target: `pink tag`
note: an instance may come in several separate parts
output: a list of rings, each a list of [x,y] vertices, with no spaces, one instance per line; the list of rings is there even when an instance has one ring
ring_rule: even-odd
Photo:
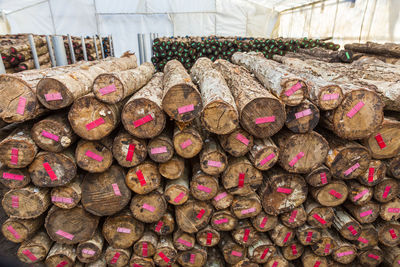
[[[326,173],[320,173],[321,180],[321,184],[326,184],[327,182],[327,178]]]
[[[63,261],[59,263],[56,267],[63,267],[69,263],[67,261]]]
[[[298,211],[297,210],[293,210],[289,219],[289,223],[293,223],[297,215]]]
[[[332,190],[329,191],[329,194],[333,196],[338,199],[340,199],[342,196],[343,195],[338,192],[332,189]]]
[[[384,192],[382,196],[385,200],[386,199],[391,189],[391,186],[386,186],[384,190]]]
[[[11,196],[12,202],[12,207],[15,208],[19,208],[19,197],[17,196]]]
[[[353,197],[353,200],[356,201],[362,197],[370,191],[367,189],[366,189],[364,190],[356,195],[356,196]]]
[[[218,225],[223,223],[227,223],[228,221],[228,219],[227,218],[223,218],[223,219],[213,221],[215,222],[213,223]]]
[[[382,149],[386,147],[386,144],[383,139],[380,133],[378,133],[375,137],[376,140],[381,150]]]
[[[26,249],[23,251],[21,252],[28,257],[32,262],[34,262],[38,260],[35,256],[36,255],[33,255],[31,251]]]
[[[326,225],[326,221],[321,217],[317,214],[313,214],[312,217],[318,221],[320,223],[324,225],[325,223]]]
[[[293,255],[297,255],[298,254],[296,245],[294,243],[292,246],[291,244],[292,253]]]
[[[71,204],[73,203],[73,199],[72,198],[68,198],[56,196],[52,196],[52,202],[57,202]]]
[[[244,185],[245,173],[239,173],[238,186],[240,188],[242,188]]]
[[[368,254],[368,257],[372,258],[376,260],[379,260],[380,256],[373,254]]]
[[[103,157],[89,150],[87,150],[85,154],[86,156],[91,158],[99,162],[103,161]]]
[[[361,236],[357,239],[360,243],[361,242],[365,244],[368,244],[369,242],[370,241],[366,239],[361,237]]]
[[[266,163],[273,159],[276,155],[273,153],[270,154],[266,157],[259,163],[261,167],[262,166],[266,164]]]
[[[19,175],[11,173],[3,172],[3,178],[6,179],[17,180],[21,181],[25,178],[24,177],[23,175]]]
[[[116,91],[116,88],[115,84],[110,84],[112,85],[109,85],[100,89],[99,90],[99,91],[101,95],[105,95],[113,92]]]
[[[369,167],[368,181],[369,183],[373,182],[374,175],[375,171],[375,168],[371,167],[370,169]]]
[[[360,165],[361,164],[357,163],[355,164],[348,169],[344,172],[344,175],[347,176],[360,167]]]
[[[55,233],[59,235],[70,240],[73,240],[74,236],[75,235],[62,231],[62,230],[55,231],[57,232]]]
[[[311,242],[312,238],[313,232],[309,231],[311,232],[307,232],[306,241],[307,242]]]
[[[120,227],[118,227],[117,230],[117,232],[122,233],[131,233],[131,229]]]
[[[117,183],[113,183],[112,185],[113,189],[115,195],[120,196],[121,196],[121,193]]]
[[[180,192],[180,193],[174,200],[175,203],[179,203],[183,198],[184,197],[187,195],[183,192]]]
[[[349,255],[351,255],[355,252],[351,251],[347,251],[345,252],[337,253],[337,257],[341,257]]]
[[[361,101],[357,103],[347,114],[348,117],[351,118],[365,105],[363,101]]]
[[[214,197],[214,200],[217,201],[218,201],[226,197],[227,195],[227,193],[225,192],[223,192]]]
[[[298,82],[294,85],[291,88],[285,92],[285,95],[289,97],[294,93],[299,90],[302,86],[300,82]]]
[[[198,190],[203,191],[207,193],[211,193],[212,189],[204,186],[202,185],[198,185],[197,188]]]
[[[167,151],[167,150],[166,146],[162,146],[162,147],[151,148],[151,154],[159,154],[166,153]]]
[[[196,254],[191,254],[190,257],[190,263],[193,264],[195,263],[195,260]]]
[[[180,114],[189,112],[194,110],[194,106],[193,104],[189,104],[191,105],[183,106],[178,108],[178,113]]]
[[[59,141],[59,136],[53,134],[46,131],[42,131],[41,135],[45,137],[53,140],[57,142]]]
[[[17,165],[18,163],[18,154],[19,150],[15,148],[12,148],[11,150],[11,154],[10,163],[14,165]]]
[[[372,214],[373,213],[372,209],[364,212],[362,212],[360,213],[360,217],[364,217]]]
[[[198,213],[196,217],[197,219],[201,219],[205,213],[205,210],[203,209],[201,209],[199,213]]]
[[[396,233],[395,233],[394,229],[390,229],[389,232],[392,238],[392,239],[396,239],[397,237]]]
[[[249,235],[250,233],[250,229],[245,229],[244,235],[243,238],[243,242],[245,242],[245,244],[248,240]]]
[[[218,167],[218,168],[222,166],[222,163],[218,161],[216,161],[208,160],[207,165],[210,166],[214,167]]]
[[[91,255],[95,255],[95,251],[94,251],[90,249],[83,249],[82,252],[84,254]]]
[[[13,235],[15,239],[20,239],[20,236],[16,231],[10,224],[7,228],[8,231]]]
[[[156,226],[155,230],[156,232],[160,232],[162,225],[163,227],[163,222],[161,221],[159,221]]]
[[[231,255],[238,257],[241,257],[242,255],[242,253],[237,251],[233,251],[232,250]]]
[[[316,261],[314,265],[314,267],[319,267],[321,263],[320,261]]]
[[[25,108],[26,102],[26,98],[24,97],[20,97],[19,100],[17,108],[17,114],[24,115]]]
[[[58,179],[56,175],[52,169],[49,163],[48,162],[44,162],[43,165],[44,168],[49,176],[52,182],[53,181]]]
[[[137,172],[136,170],[136,174],[140,183],[142,187],[147,183],[141,170],[139,169]]]
[[[148,115],[147,115],[144,117],[133,122],[133,123],[135,127],[136,128],[144,124],[153,120],[153,118],[150,114]]]
[[[327,244],[326,245],[324,251],[325,254],[328,254],[330,250],[331,244],[329,243]]]
[[[283,243],[286,243],[290,237],[292,233],[290,232],[288,232],[285,237],[283,241]]]
[[[304,152],[299,152],[289,163],[289,164],[292,168],[298,161],[299,160],[305,155]]]
[[[348,226],[347,228],[351,233],[353,236],[357,235],[358,233],[352,225]]]
[[[270,122],[275,122],[275,116],[271,116],[267,117],[260,117],[255,119],[255,124],[262,124]]]
[[[322,100],[324,101],[331,100],[335,100],[339,98],[339,94],[337,93],[333,93],[335,94],[325,94],[322,96]]]
[[[158,254],[167,264],[170,260],[168,257],[167,258],[163,252],[159,252]]]
[[[132,162],[134,152],[135,148],[135,145],[133,144],[129,144],[128,150],[126,158],[126,161]]]
[[[297,119],[307,116],[311,115],[312,113],[311,109],[306,109],[300,112],[295,113],[295,115],[296,119]]]
[[[400,213],[400,208],[389,208],[388,207],[387,212],[392,213]]]
[[[264,259],[266,256],[269,250],[269,248],[266,248],[263,252],[263,253],[260,258],[260,259]]]
[[[142,257],[148,257],[148,244],[145,242],[143,242],[142,245]]]
[[[118,252],[116,252],[110,262],[110,264],[115,264],[118,260],[119,256],[120,258],[120,253]]]
[[[238,140],[247,146],[248,146],[250,141],[248,140],[250,139],[248,139],[241,134],[239,132],[236,136],[237,141]]]
[[[290,194],[292,193],[292,189],[288,188],[278,187],[277,190],[277,192],[281,193]]]
[[[207,233],[207,243],[205,244],[210,245],[211,245],[212,239],[213,234],[211,233]]]
[[[144,203],[142,207],[147,210],[151,212],[154,212],[155,211],[155,207],[152,206],[146,203]]]
[[[47,102],[59,100],[62,100],[63,98],[61,94],[62,93],[56,92],[58,93],[52,93],[46,94],[44,95]]]
[[[181,148],[184,149],[191,145],[192,145],[192,143],[191,139],[187,139],[187,140],[180,144]]]
[[[273,267],[278,267],[278,262],[276,261],[275,260],[272,266]]]
[[[89,131],[105,123],[105,121],[101,116],[100,118],[87,124],[86,125],[87,130]]]
[[[192,247],[192,243],[189,242],[181,238],[180,238],[176,241],[188,247]]]
[[[252,207],[253,208],[246,209],[241,211],[241,214],[246,214],[251,213],[256,211],[256,208]]]

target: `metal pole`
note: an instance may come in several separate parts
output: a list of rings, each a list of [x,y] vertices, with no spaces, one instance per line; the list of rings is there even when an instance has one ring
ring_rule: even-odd
[[[113,37],[114,36],[110,35],[111,41],[111,45],[112,49],[111,47],[112,56],[115,57],[114,45],[113,38]]]
[[[88,61],[87,54],[86,46],[85,44],[85,40],[84,36],[81,36],[82,50],[83,56],[85,61]]]
[[[5,67],[3,62],[1,54],[0,55],[0,74],[2,74],[6,73]]]
[[[63,37],[58,35],[54,35],[53,37],[52,35],[52,41],[54,49],[55,58],[56,62],[56,66],[61,66],[68,65],[68,62],[64,44]]]
[[[109,47],[110,51],[109,50],[110,57],[113,57],[113,51],[112,46],[111,35],[108,36],[109,43]]]
[[[146,34],[142,34],[142,41],[143,57],[143,63],[146,62],[147,62],[147,52],[145,38],[146,38]]]
[[[72,63],[75,64],[76,62],[75,54],[73,46],[72,39],[70,35],[70,34],[67,35],[68,41],[68,42],[71,58]]]
[[[153,47],[152,49],[153,45],[153,42],[155,38],[154,37],[154,33],[150,33],[149,37],[150,35],[150,48],[151,56],[153,56]]]
[[[34,64],[36,69],[40,69],[40,66],[38,58],[35,44],[34,39],[32,34],[28,35],[28,37],[31,49],[32,57],[34,61]]]
[[[98,36],[100,40],[100,46],[103,60],[105,58],[105,54],[103,45],[103,41],[101,35]]]
[[[139,61],[141,65],[143,62],[143,56],[142,41],[142,36],[139,32],[138,35],[138,39],[139,55]]]
[[[96,58],[98,61],[99,57],[98,48],[97,49],[96,35],[94,35],[93,38],[94,45],[96,54]]]
[[[52,67],[55,67],[56,65],[54,54],[51,42],[49,35],[46,35],[46,40],[49,54]]]

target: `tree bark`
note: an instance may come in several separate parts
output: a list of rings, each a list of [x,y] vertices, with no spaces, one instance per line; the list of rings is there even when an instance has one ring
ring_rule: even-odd
[[[49,237],[44,231],[41,231],[36,234],[31,239],[24,241],[18,249],[17,254],[18,259],[24,263],[28,264],[32,264],[44,260],[48,253],[53,243],[53,242]]]
[[[364,43],[357,43],[347,44],[345,45],[345,49],[351,50],[357,52],[372,54],[375,54],[387,56],[400,57],[400,47],[398,44],[390,43],[381,44],[372,42],[368,42]]]
[[[114,139],[112,146],[112,150],[113,156],[122,167],[133,167],[143,162],[147,156],[147,148],[146,141],[142,139],[136,138],[131,135],[127,132],[123,130],[121,130]]]
[[[348,240],[356,240],[359,238],[361,230],[361,225],[352,217],[344,210],[341,208],[336,208],[335,213],[335,217],[333,222],[333,226],[341,235],[343,237]]]
[[[251,148],[248,155],[249,159],[256,168],[262,171],[265,171],[273,167],[278,160],[279,156],[279,150],[278,148],[271,138],[265,138],[263,139],[255,139],[254,144]]]
[[[144,162],[130,169],[129,170],[125,177],[125,182],[128,188],[137,194],[147,194],[161,186],[161,176],[158,170],[158,166],[151,161],[144,161]]]
[[[387,167],[387,173],[390,174],[388,175],[397,179],[400,179],[400,155],[398,156],[393,158],[388,162]]]
[[[224,135],[218,135],[219,142],[223,149],[231,155],[235,157],[237,157],[244,156],[253,146],[253,136],[246,132],[246,131],[239,127],[235,129],[232,133]]]
[[[389,266],[398,267],[400,266],[400,248],[398,247],[389,247],[383,246],[382,248],[383,254],[383,258],[384,262],[388,264]]]
[[[44,216],[42,216],[32,219],[18,219],[10,217],[2,224],[2,232],[4,237],[8,240],[15,243],[20,243],[29,239],[39,230],[43,224],[44,220]]]
[[[49,252],[46,258],[45,262],[46,266],[52,267],[61,266],[59,265],[66,266],[74,266],[75,260],[77,255],[76,254],[76,248],[72,245],[54,243]]]
[[[76,249],[77,251],[77,257],[81,263],[87,263],[96,262],[96,260],[101,259],[102,255],[102,251],[104,243],[104,239],[103,236],[99,230],[96,230],[96,231],[92,238],[89,239],[78,244]]]

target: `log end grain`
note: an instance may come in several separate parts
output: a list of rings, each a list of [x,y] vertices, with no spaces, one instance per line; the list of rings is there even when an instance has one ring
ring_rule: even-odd
[[[332,110],[338,107],[343,100],[344,96],[343,92],[340,86],[332,84],[332,85],[325,86],[319,89],[318,100],[318,107],[323,110]]]
[[[209,131],[213,133],[221,135],[224,134],[228,134],[235,130],[238,126],[239,122],[238,114],[235,108],[231,106],[231,105],[221,101],[214,101],[205,106],[201,115],[201,120],[204,127]]]
[[[108,103],[116,103],[120,101],[124,98],[124,90],[125,92],[124,86],[120,79],[112,73],[104,73],[99,75],[94,79],[92,87],[92,91],[96,97],[98,99],[103,102]],[[109,88],[111,90],[106,90]]]
[[[45,107],[49,109],[54,110],[60,109],[68,106],[74,101],[74,97],[68,88],[68,85],[64,84],[59,80],[49,77],[47,77],[40,80],[37,85],[36,90],[36,94],[38,99]],[[50,96],[55,94],[62,97],[58,97],[54,101]],[[67,79],[74,83],[78,83],[72,77]]]

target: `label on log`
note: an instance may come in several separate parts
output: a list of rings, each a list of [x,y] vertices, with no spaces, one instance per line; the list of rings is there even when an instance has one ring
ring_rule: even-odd
[[[146,203],[144,203],[142,207],[147,210],[151,212],[154,212],[155,211],[155,207],[150,205]]]
[[[19,208],[19,197],[17,196],[11,196],[12,200],[12,207],[15,208]]]
[[[147,115],[144,117],[133,122],[133,124],[135,127],[136,128],[144,124],[153,120],[153,118],[150,114],[148,115]]]
[[[260,224],[260,228],[264,228],[267,222],[268,218],[269,217],[264,217]]]
[[[359,216],[362,218],[363,217],[373,214],[372,208],[371,210],[365,211],[366,212],[361,212]]]
[[[196,217],[197,219],[201,219],[205,213],[205,210],[203,209],[201,209],[199,213],[198,213]]]
[[[143,267],[143,266],[135,263],[134,262],[133,267]]]
[[[90,255],[94,255],[95,253],[95,251],[88,249],[83,249],[82,252],[84,254]]]
[[[184,106],[178,108],[178,113],[181,114],[189,112],[194,110],[194,105],[192,104]]]
[[[327,177],[325,171],[324,173],[320,173],[321,183],[322,184],[326,184],[327,182]]]
[[[300,89],[301,89],[302,86],[300,82],[298,82],[294,85],[291,88],[285,92],[285,95],[289,97],[294,94],[294,93]]]
[[[218,225],[223,223],[227,223],[229,220],[226,218],[224,218],[222,219],[213,221],[215,222],[213,223]]]
[[[63,203],[71,204],[73,203],[73,199],[71,198],[62,197],[56,196],[52,196],[52,202],[56,202]]]
[[[68,233],[61,230],[57,230],[59,231],[56,231],[56,235],[57,234],[67,239],[72,240],[73,240],[74,236],[73,234]]]
[[[333,93],[335,94],[325,94],[322,96],[322,100],[324,101],[335,100],[339,98],[339,94],[337,93]]]
[[[62,261],[55,267],[63,267],[67,265],[69,263],[66,261]]]
[[[118,252],[116,252],[110,262],[110,264],[115,264],[119,258],[120,257],[120,253]]]
[[[120,227],[118,227],[117,230],[117,232],[122,233],[129,233],[127,234],[131,233],[131,229]]]
[[[46,131],[42,131],[41,135],[49,139],[51,139],[57,142],[59,141],[59,136],[56,135],[48,132]]]
[[[292,253],[293,255],[297,255],[298,254],[296,245],[294,243],[292,246],[291,244]]]
[[[178,242],[184,245],[184,246],[191,247],[192,247],[192,243],[188,241],[181,238],[180,238],[176,241]]]
[[[195,263],[195,260],[196,254],[191,254],[190,257],[190,263],[193,264]]]
[[[136,174],[140,183],[142,187],[146,185],[146,181],[143,174],[141,170],[139,169],[137,172],[136,170]]]
[[[245,173],[239,173],[238,187],[241,188],[244,186]]]
[[[275,122],[275,116],[270,116],[266,117],[260,117],[255,119],[255,124],[262,124],[270,122]]]
[[[370,241],[366,239],[361,237],[361,236],[357,239],[360,243],[361,242],[365,244],[368,244],[369,242]]]
[[[292,167],[305,155],[304,152],[299,152],[289,163],[290,166]]]
[[[277,192],[286,194],[290,194],[292,193],[292,189],[288,188],[278,187],[277,190]]]
[[[312,113],[311,109],[306,109],[300,112],[295,113],[295,115],[296,119],[300,119],[300,118],[311,115]]]
[[[373,254],[368,254],[368,257],[372,258],[376,260],[379,260],[380,258],[380,256]]]
[[[21,181],[25,178],[24,177],[23,175],[19,175],[11,173],[3,172],[3,178],[5,179],[16,180]]]
[[[289,223],[293,223],[297,215],[298,211],[297,210],[293,210],[289,219]]]
[[[207,193],[211,193],[212,189],[202,185],[198,185],[197,188],[199,190]]]
[[[351,255],[355,252],[351,251],[344,251],[346,252],[337,253],[337,257],[341,257],[349,255]]]
[[[374,175],[375,171],[375,168],[371,167],[372,168],[369,168],[368,178],[368,182],[370,183],[373,182]]]
[[[326,245],[324,251],[325,254],[328,254],[330,250],[331,244],[329,243],[327,244]]]
[[[246,137],[239,133],[236,135],[236,139],[238,140],[247,146],[248,146],[250,141]]]
[[[15,148],[12,148],[11,151],[11,156],[10,163],[14,165],[17,165],[18,163],[18,155],[19,149]]]
[[[266,248],[263,252],[261,256],[260,255],[260,259],[264,259],[269,251],[269,248]]]
[[[242,253],[237,251],[232,251],[231,254],[232,256],[241,257],[242,255]]]
[[[352,225],[348,226],[347,228],[353,236],[357,235],[358,233]]]
[[[245,242],[245,244],[248,240],[249,235],[250,233],[250,229],[246,228],[244,234],[243,238],[243,242]]]
[[[159,221],[156,226],[155,230],[156,232],[160,232],[161,229],[163,225],[163,222],[161,221]]]
[[[17,114],[24,115],[25,108],[26,104],[26,98],[24,97],[20,97],[19,100],[17,107]]]
[[[51,93],[43,95],[45,96],[45,99],[47,102],[59,100],[62,100],[63,98],[60,92],[56,92],[58,93]]]
[[[276,261],[275,260],[272,266],[273,267],[278,267],[278,262]]]
[[[115,84],[110,84],[112,85],[109,85],[105,87],[99,89],[99,91],[101,95],[106,95],[111,93],[115,91],[116,91],[116,87]]]
[[[13,235],[15,239],[20,239],[20,236],[16,231],[10,224],[7,228],[8,231]]]
[[[159,252],[158,255],[165,261],[163,262],[169,263],[170,259],[168,257],[167,258],[163,252]]]
[[[383,193],[382,198],[386,199],[391,189],[391,186],[386,186]]]
[[[270,154],[261,161],[260,161],[259,165],[260,163],[260,166],[266,165],[265,164],[273,159],[276,155],[273,153],[272,153]]]
[[[312,217],[318,221],[320,223],[324,225],[325,223],[326,225],[326,221],[321,217],[317,214],[313,214]]]
[[[217,201],[218,201],[226,197],[227,195],[227,193],[225,192],[223,192],[214,197],[214,200]]]
[[[289,239],[292,233],[293,232],[288,232],[285,237],[283,241],[283,243],[286,243]]]
[[[180,145],[182,149],[184,149],[191,145],[192,145],[192,143],[191,139],[187,139],[187,140],[181,143]]]
[[[241,211],[241,214],[246,214],[251,213],[256,211],[256,208],[253,207],[253,208],[246,209]]]
[[[388,208],[387,211],[389,213],[400,213],[400,208]]]
[[[49,163],[48,162],[44,162],[43,165],[44,168],[52,181],[56,180],[58,179],[56,175],[52,169]]]
[[[314,265],[314,267],[319,267],[321,263],[320,261],[316,261]]]
[[[348,117],[351,118],[365,105],[363,101],[359,101],[347,114]]]
[[[206,243],[207,245],[211,245],[212,239],[213,234],[211,233],[207,233],[207,239]]]
[[[389,232],[392,238],[392,239],[396,239],[397,237],[397,236],[393,228],[388,230],[390,231]]]
[[[113,189],[115,195],[120,196],[121,196],[121,192],[120,191],[117,183],[113,183],[112,185]]]
[[[33,262],[38,260],[36,257],[30,250],[26,249],[21,252],[25,255]]]
[[[151,148],[151,154],[160,154],[165,153],[167,152],[167,148],[166,146],[162,146],[162,147]]]
[[[356,201],[362,197],[370,191],[367,189],[366,189],[364,190],[356,195],[357,196],[354,196],[353,200]]]
[[[100,117],[100,118],[91,122],[87,124],[86,125],[86,129],[89,131],[105,123],[105,122],[104,118]]]
[[[375,137],[376,140],[381,150],[382,149],[386,147],[386,145],[380,133],[378,133]]]
[[[216,161],[208,160],[207,163],[208,166],[216,167],[220,168],[218,167],[221,167],[222,163],[218,161]]]
[[[103,157],[89,150],[87,150],[85,154],[86,156],[95,160],[99,162],[102,162],[103,161]]]
[[[311,242],[313,233],[312,231],[308,232],[307,231],[306,242]]]
[[[357,163],[355,164],[345,171],[344,170],[344,175],[347,176],[349,175],[354,171],[360,167],[360,165],[361,164]]]
[[[183,196],[184,198],[186,194],[184,192],[180,192],[180,193],[174,200],[175,203],[179,203],[183,198]]]
[[[126,161],[132,162],[134,152],[135,148],[135,145],[133,144],[129,144],[128,150],[126,158]]]
[[[143,242],[142,245],[142,257],[147,257],[148,255],[148,246],[147,242]]]

